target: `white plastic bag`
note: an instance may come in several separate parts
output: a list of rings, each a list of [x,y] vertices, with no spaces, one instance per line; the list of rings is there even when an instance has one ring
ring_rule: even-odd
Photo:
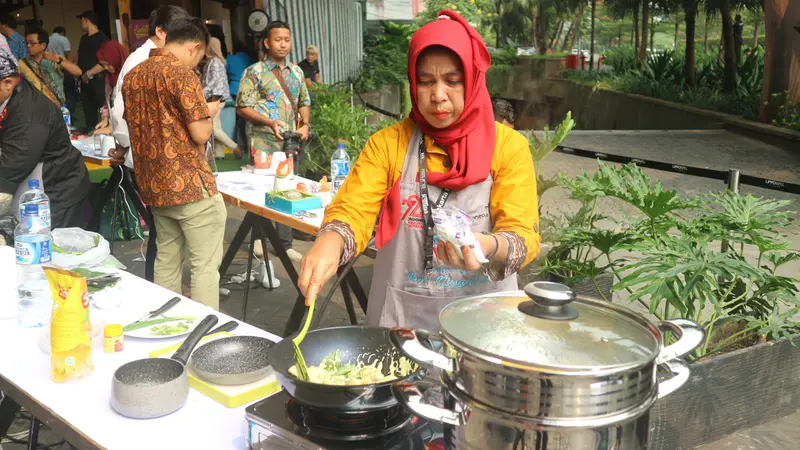
[[[470,248],[477,262],[482,263],[488,262],[479,243],[471,229],[471,219],[469,215],[455,207],[448,205],[442,208],[434,208],[432,214],[434,222],[434,230],[439,239],[446,242],[450,242],[455,248],[459,256],[463,259],[461,248],[465,246]]]
[[[100,235],[80,228],[65,228],[52,230],[53,244],[52,265],[68,270],[76,268],[111,267],[125,269],[125,266],[110,254],[110,247],[108,241]]]

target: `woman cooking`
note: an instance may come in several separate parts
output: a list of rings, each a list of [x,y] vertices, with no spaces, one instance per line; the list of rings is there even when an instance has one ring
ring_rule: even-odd
[[[299,285],[310,302],[341,264],[345,264],[366,248],[381,210],[376,239],[378,251],[368,303],[367,320],[368,325],[411,327],[438,330],[438,312],[446,305],[462,297],[517,289],[516,273],[539,253],[537,200],[534,168],[527,141],[522,135],[494,121],[491,100],[484,80],[491,58],[479,34],[456,12],[443,11],[437,20],[422,27],[412,37],[409,48],[408,70],[413,106],[410,117],[371,136],[340,190],[328,208],[318,238],[301,263]],[[462,247],[463,259],[450,243],[435,242],[430,209],[421,206],[426,198],[432,207],[454,206],[472,217],[472,230],[489,262],[481,265],[467,247]]]

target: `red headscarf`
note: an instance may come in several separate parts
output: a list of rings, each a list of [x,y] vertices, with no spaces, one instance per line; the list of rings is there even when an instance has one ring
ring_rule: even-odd
[[[111,40],[107,40],[100,45],[96,53],[96,59],[108,62],[114,69],[114,73],[106,72],[106,78],[111,87],[115,87],[124,63],[128,56],[128,53],[122,45],[115,41]]]
[[[459,14],[447,10],[439,12],[439,19],[425,25],[412,36],[408,54],[408,74],[412,103],[411,117],[424,134],[434,139],[438,144],[446,149],[452,162],[452,167],[448,173],[428,173],[428,182],[439,187],[457,191],[486,180],[489,174],[496,140],[496,131],[491,99],[486,86],[485,77],[491,61],[490,55],[479,33]],[[418,58],[422,51],[431,46],[442,46],[455,52],[463,63],[465,88],[464,110],[456,122],[446,128],[438,129],[429,124],[419,110],[416,99],[416,68]],[[386,195],[377,234],[376,245],[378,249],[391,240],[399,227],[401,215],[399,180]]]

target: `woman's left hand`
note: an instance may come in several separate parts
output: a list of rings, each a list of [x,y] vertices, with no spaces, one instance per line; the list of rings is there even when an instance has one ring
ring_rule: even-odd
[[[439,241],[438,244],[438,259],[444,264],[453,268],[474,271],[481,269],[481,265],[476,259],[473,252],[466,246],[461,247],[461,252],[464,257],[460,258],[456,249],[450,242]]]

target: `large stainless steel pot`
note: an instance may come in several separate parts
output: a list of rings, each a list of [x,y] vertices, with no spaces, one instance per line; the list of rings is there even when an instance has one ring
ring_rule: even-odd
[[[648,412],[655,400],[677,389],[689,379],[689,368],[680,358],[695,349],[705,338],[702,330],[695,322],[679,319],[654,324],[627,309],[594,299],[577,298],[567,286],[549,282],[534,282],[525,287],[525,291],[495,293],[456,301],[442,309],[439,319],[441,330],[436,336],[422,330],[394,329],[391,337],[400,351],[424,366],[442,368],[442,382],[454,398],[454,409],[446,410],[426,404],[413,383],[395,385],[395,395],[418,414],[456,426],[455,437],[463,443],[457,448],[481,448],[490,439],[509,434],[498,430],[535,430],[552,435],[569,432],[573,440],[562,437],[563,442],[574,442],[567,446],[550,444],[545,448],[641,448],[646,439]],[[587,436],[614,434],[617,445],[595,447]],[[659,366],[672,372],[673,377],[659,383],[655,375]],[[669,330],[679,337],[675,343],[665,347],[662,330]],[[430,341],[444,343],[442,352],[431,351]],[[528,433],[524,439],[534,443],[537,438]],[[504,448],[492,445],[483,448]]]

